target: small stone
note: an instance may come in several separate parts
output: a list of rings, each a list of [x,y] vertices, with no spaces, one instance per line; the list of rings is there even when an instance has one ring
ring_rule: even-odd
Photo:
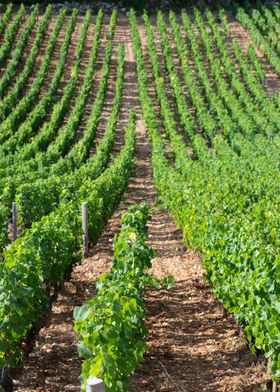
[[[51,345],[51,350],[54,351],[58,351],[60,348],[58,344],[54,343]]]

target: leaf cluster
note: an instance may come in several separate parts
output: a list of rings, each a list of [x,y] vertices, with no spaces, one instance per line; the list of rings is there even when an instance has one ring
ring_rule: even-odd
[[[129,377],[138,365],[147,349],[147,345],[143,340],[147,333],[147,329],[144,324],[145,312],[145,304],[143,298],[146,286],[155,280],[146,272],[151,266],[151,260],[155,255],[155,251],[146,245],[147,235],[146,223],[150,216],[150,209],[146,204],[131,206],[121,219],[121,233],[114,238],[114,250],[113,265],[110,272],[104,274],[97,280],[96,284],[98,291],[97,296],[87,302],[81,307],[75,308],[74,312],[75,322],[75,328],[78,332],[79,348],[79,354],[85,359],[83,363],[81,380],[84,388],[87,380],[90,376],[102,377],[107,391],[127,391]]]

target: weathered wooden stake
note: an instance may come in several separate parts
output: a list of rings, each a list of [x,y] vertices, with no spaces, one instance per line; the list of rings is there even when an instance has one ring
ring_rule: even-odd
[[[84,255],[86,257],[87,257],[89,249],[89,245],[88,230],[88,204],[87,202],[83,202],[82,205],[82,221],[83,237]]]
[[[16,202],[13,202],[12,205],[12,227],[13,225],[12,232],[12,241],[15,241],[17,238],[17,209]]]
[[[278,390],[276,382],[272,381],[272,392],[277,392],[277,388]],[[269,371],[271,366],[272,360],[272,359],[270,356],[268,359],[268,363]]]
[[[86,392],[105,392],[105,385],[103,380],[99,378],[91,377],[87,380],[86,388]]]

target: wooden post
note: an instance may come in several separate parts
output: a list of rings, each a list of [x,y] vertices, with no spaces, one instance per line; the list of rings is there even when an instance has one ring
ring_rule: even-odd
[[[91,377],[87,380],[86,388],[86,392],[105,392],[105,385],[103,380],[99,378]]]
[[[12,205],[12,236],[12,241],[15,241],[17,238],[17,211],[16,202],[13,202]]]
[[[88,228],[88,204],[87,202],[83,202],[82,205],[82,220],[83,238],[84,256],[87,257],[89,248]]]
[[[277,392],[277,385],[275,381],[272,381],[272,392]],[[269,370],[271,370],[270,367],[271,367],[272,359],[270,356],[268,359],[268,366]]]

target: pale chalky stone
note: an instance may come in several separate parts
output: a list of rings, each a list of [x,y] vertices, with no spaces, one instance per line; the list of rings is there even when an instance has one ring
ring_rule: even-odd
[[[105,386],[103,380],[98,378],[92,377],[90,377],[87,381],[86,388],[86,392],[105,392]]]

